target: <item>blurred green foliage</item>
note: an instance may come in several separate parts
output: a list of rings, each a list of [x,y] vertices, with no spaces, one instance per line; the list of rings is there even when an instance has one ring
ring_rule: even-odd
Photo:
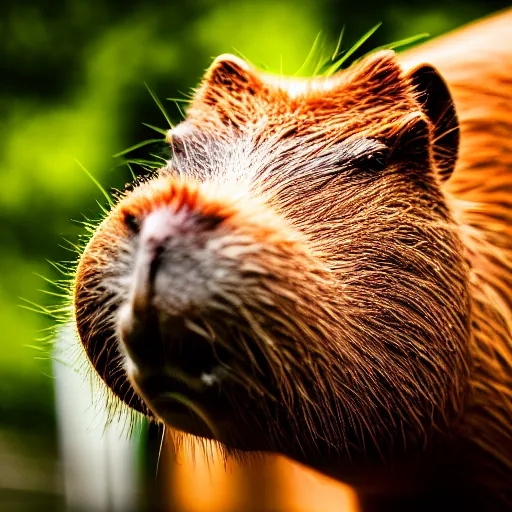
[[[384,24],[360,51],[423,32],[434,36],[508,5],[507,0],[475,0],[470,3],[460,0],[361,2],[329,0],[225,1],[205,0],[175,1],[142,0],[129,2],[93,0],[4,0],[0,6],[0,109],[1,115],[0,174],[0,355],[0,458],[4,447],[14,439],[11,449],[26,451],[36,449],[50,457],[56,456],[52,394],[51,365],[48,354],[29,347],[53,321],[21,308],[21,297],[38,303],[53,304],[56,298],[44,295],[38,290],[49,286],[37,273],[54,279],[60,277],[46,261],[74,260],[75,255],[64,247],[64,238],[75,242],[83,229],[77,221],[100,216],[97,201],[105,203],[104,197],[74,160],[78,160],[106,187],[122,188],[130,178],[129,170],[111,156],[126,147],[156,135],[143,122],[165,128],[165,120],[144,87],[146,81],[160,98],[184,96],[196,84],[213,57],[224,52],[239,52],[256,64],[276,72],[295,73],[301,66],[319,30],[334,44],[343,26],[345,49],[380,20]],[[180,111],[172,102],[164,102],[174,122],[180,121]],[[165,156],[165,145],[138,150],[139,157],[151,150]]]

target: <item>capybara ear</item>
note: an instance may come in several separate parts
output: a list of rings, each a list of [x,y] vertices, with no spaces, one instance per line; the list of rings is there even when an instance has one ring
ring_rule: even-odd
[[[349,80],[350,84],[350,93],[356,97],[363,96],[368,102],[368,98],[383,97],[393,97],[406,94],[406,86],[402,78],[402,69],[395,52],[388,50],[380,50],[366,57],[346,71],[342,70],[339,75],[341,79]]]
[[[429,64],[422,64],[410,71],[407,76],[417,94],[417,99],[420,103],[424,112],[432,124],[432,153],[439,177],[443,182],[449,178],[456,164],[459,146],[459,126],[454,103],[447,85],[437,70]]]
[[[244,97],[256,95],[261,90],[263,83],[256,73],[247,62],[233,55],[227,54],[223,54],[215,59],[210,68],[206,71],[200,91],[201,101],[209,105],[213,105],[227,101],[238,101],[243,102]]]

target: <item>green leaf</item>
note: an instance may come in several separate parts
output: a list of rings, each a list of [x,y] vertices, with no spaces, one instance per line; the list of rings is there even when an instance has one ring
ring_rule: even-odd
[[[322,43],[322,34],[323,33],[319,32],[316,37],[310,50],[305,60],[301,66],[294,74],[294,76],[298,76],[308,68],[315,57],[319,53],[319,49]]]
[[[373,51],[376,51],[384,49],[394,49],[403,47],[408,46],[426,38],[430,37],[430,34],[426,33],[423,33],[413,36],[394,42],[375,48]]]
[[[167,131],[158,127],[152,125],[147,123],[141,123],[145,126],[165,136],[167,135]]]
[[[132,179],[135,180],[137,179],[135,174],[130,163],[126,162],[126,166],[127,166],[130,172]]]
[[[334,62],[334,64],[327,69],[325,75],[329,76],[333,74],[340,69],[345,62],[378,30],[382,23],[380,22],[363,35],[344,55]]]
[[[161,102],[154,92],[152,90],[146,82],[145,85],[148,91],[152,97],[158,107],[164,116],[167,122],[172,129],[173,125],[166,111]]]
[[[117,158],[133,151],[140,148],[150,144],[160,143],[163,142],[163,139],[148,139],[132,146],[112,156],[115,158]]]
[[[86,174],[98,188],[100,190],[107,200],[110,206],[113,206],[113,202],[109,194],[108,193],[94,176],[77,160],[75,158],[75,161]]]
[[[191,97],[185,98],[180,98],[168,97],[170,98],[166,98],[166,100],[175,102],[186,103],[190,103],[192,102],[192,98]]]
[[[337,44],[330,60],[333,61],[338,57],[345,30],[345,26],[344,25],[339,36]]]
[[[180,113],[180,114],[182,117],[182,119],[185,119],[185,114],[182,108],[181,107],[180,103],[175,100],[174,101],[176,107]]]

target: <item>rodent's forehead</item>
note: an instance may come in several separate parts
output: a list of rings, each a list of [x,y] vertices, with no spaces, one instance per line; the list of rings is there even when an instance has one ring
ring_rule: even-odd
[[[286,132],[294,136],[311,135],[334,137],[338,140],[366,131],[366,136],[371,138],[401,117],[420,108],[413,90],[393,53],[375,53],[360,64],[330,77],[315,77],[307,80],[283,77],[273,77],[255,70],[239,67],[235,74],[231,60],[229,66],[222,66],[221,58],[206,75],[201,87],[197,92],[187,112],[187,121],[200,130],[210,129],[219,131],[228,130],[234,125],[244,132],[263,120],[266,126],[265,136]]]

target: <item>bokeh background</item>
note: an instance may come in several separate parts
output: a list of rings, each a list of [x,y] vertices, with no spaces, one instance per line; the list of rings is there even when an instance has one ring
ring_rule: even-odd
[[[343,47],[348,47],[379,21],[384,23],[361,51],[427,31],[433,37],[511,4],[506,0],[434,0],[413,3],[408,0],[350,2],[346,0],[265,0],[261,1],[169,0],[112,1],[94,0],[1,0],[0,13],[0,511],[65,510],[63,478],[55,410],[54,368],[44,339],[54,320],[21,307],[32,302],[48,307],[60,300],[40,290],[55,291],[41,276],[51,280],[60,278],[58,270],[48,262],[72,261],[75,257],[68,242],[75,243],[83,229],[80,220],[98,218],[105,197],[76,161],[83,165],[106,189],[121,188],[131,179],[129,168],[112,155],[143,140],[163,138],[142,123],[167,128],[167,122],[144,86],[145,81],[162,101],[173,123],[181,119],[180,107],[165,98],[185,98],[216,54],[238,52],[260,67],[292,74],[300,68],[320,30],[333,49],[341,29],[345,26]],[[162,142],[137,150],[132,156],[141,158],[150,152],[165,157],[166,149]],[[142,454],[156,450],[152,434],[145,429],[138,446]],[[140,499],[140,510],[150,510],[149,500]],[[152,464],[141,456],[138,460],[143,470]],[[145,172],[135,166],[134,172]]]

